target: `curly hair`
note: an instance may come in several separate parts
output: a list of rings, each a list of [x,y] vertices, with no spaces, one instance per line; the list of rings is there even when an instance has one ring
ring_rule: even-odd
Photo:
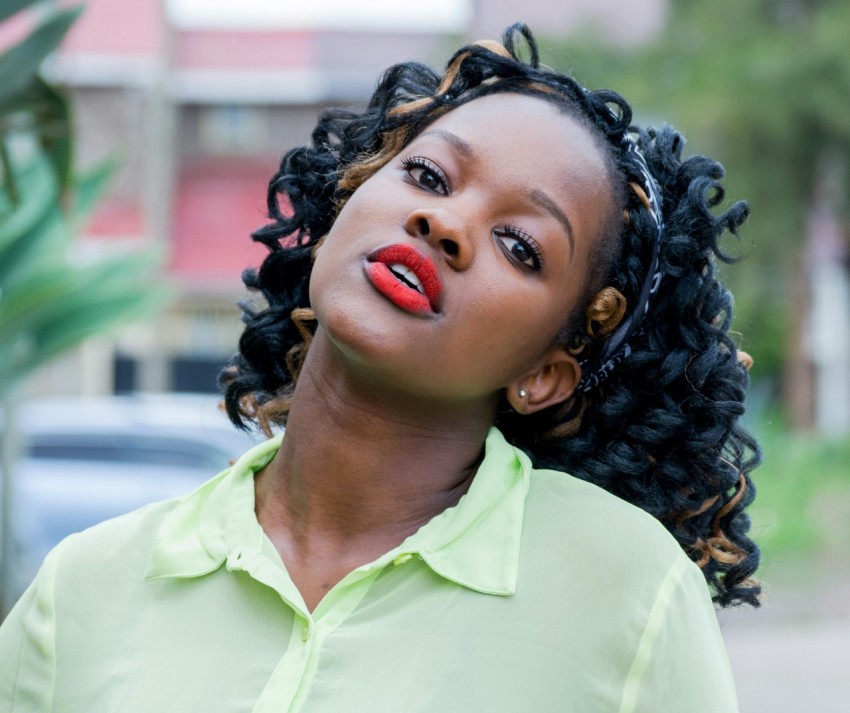
[[[509,442],[527,452],[536,467],[565,471],[596,484],[658,518],[703,571],[717,605],[757,604],[761,585],[752,577],[759,564],[759,549],[747,535],[751,524],[745,510],[756,494],[749,473],[761,461],[758,444],[737,422],[744,410],[750,360],[729,337],[733,298],[716,277],[716,261],[733,261],[718,245],[725,231],[735,233],[749,212],[741,201],[715,214],[724,197],[721,165],[703,156],[682,159],[683,137],[669,126],[644,130],[631,126],[632,110],[623,98],[610,90],[588,91],[572,78],[540,66],[536,43],[525,25],[514,25],[505,32],[502,44],[482,41],[460,49],[451,59],[443,76],[415,61],[396,65],[385,72],[365,111],[327,110],[321,115],[309,145],[287,151],[269,185],[267,198],[270,223],[251,236],[270,250],[260,268],[242,273],[245,285],[265,298],[262,306],[243,303],[244,330],[237,353],[218,377],[230,419],[244,429],[256,424],[265,431],[285,424],[292,393],[315,327],[308,292],[314,252],[349,196],[440,115],[477,97],[502,92],[523,93],[550,102],[589,130],[604,158],[618,209],[594,249],[584,298],[566,319],[557,339],[589,366],[603,343],[642,293],[657,239],[644,195],[631,188],[639,170],[623,147],[624,133],[631,132],[661,192],[663,231],[656,254],[665,280],[629,341],[629,351],[602,383],[562,404],[528,416],[501,407],[495,421]],[[521,60],[515,43],[523,36],[530,57]]]

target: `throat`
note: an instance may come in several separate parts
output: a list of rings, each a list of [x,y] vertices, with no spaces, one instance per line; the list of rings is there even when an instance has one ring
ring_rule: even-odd
[[[256,501],[259,515],[266,514],[270,520],[285,524],[293,539],[305,546],[321,541],[343,553],[350,545],[358,548],[363,544],[377,556],[397,545],[438,514],[455,505],[469,489],[481,459],[481,449],[462,467],[450,467],[448,458],[436,456],[429,448],[411,446],[396,454],[385,444],[360,454],[349,441],[347,449],[344,440],[318,454],[309,447],[305,450],[288,431],[279,455],[256,477]]]
[[[399,461],[378,466],[372,463],[365,469],[356,468],[349,457],[339,454],[312,462],[302,471],[276,459],[255,477],[255,504],[258,522],[277,551],[311,613],[327,592],[353,570],[374,561],[400,545],[434,517],[456,504],[469,489],[478,465],[479,458],[448,487],[437,477],[429,484],[429,475],[435,476],[431,468],[416,468],[409,462],[405,468]],[[296,448],[292,454],[296,463],[303,465]],[[398,472],[404,472],[406,477],[397,477]]]
[[[487,404],[455,411],[411,403],[401,393],[381,391],[381,385],[349,374],[350,364],[339,357],[321,328],[313,340],[292,400],[285,436],[279,453],[257,477],[258,515],[266,511],[271,519],[284,521],[299,539],[306,541],[321,535],[338,541],[342,548],[347,543],[374,537],[387,541],[406,536],[439,513],[455,504],[468,489],[480,461],[495,407]]]

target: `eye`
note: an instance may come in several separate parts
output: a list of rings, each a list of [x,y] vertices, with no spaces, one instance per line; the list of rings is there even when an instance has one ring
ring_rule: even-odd
[[[448,181],[442,169],[429,159],[419,156],[404,158],[402,163],[408,176],[409,181],[414,185],[431,192],[447,195],[450,191]]]
[[[539,271],[543,264],[541,251],[531,236],[515,228],[507,227],[494,232],[503,249],[509,257],[522,265],[535,271]]]

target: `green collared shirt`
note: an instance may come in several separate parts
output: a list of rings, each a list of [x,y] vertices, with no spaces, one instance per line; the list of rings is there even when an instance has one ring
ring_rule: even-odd
[[[655,519],[594,486],[559,472],[537,470],[494,429],[487,438],[485,457],[466,495],[390,552],[346,575],[310,613],[255,516],[253,475],[276,455],[280,437],[255,447],[230,468],[185,498],[155,504],[68,538],[49,555],[38,576],[0,629],[0,710],[15,713],[287,712],[314,713],[524,711],[728,713],[737,709],[731,675],[704,578]]]

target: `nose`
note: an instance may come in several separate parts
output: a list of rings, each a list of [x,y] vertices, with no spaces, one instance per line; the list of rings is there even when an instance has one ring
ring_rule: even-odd
[[[466,233],[461,217],[450,211],[443,209],[417,209],[410,213],[404,226],[409,234],[425,241],[442,254],[447,263],[457,270],[464,270],[471,265],[474,255],[474,248]]]

